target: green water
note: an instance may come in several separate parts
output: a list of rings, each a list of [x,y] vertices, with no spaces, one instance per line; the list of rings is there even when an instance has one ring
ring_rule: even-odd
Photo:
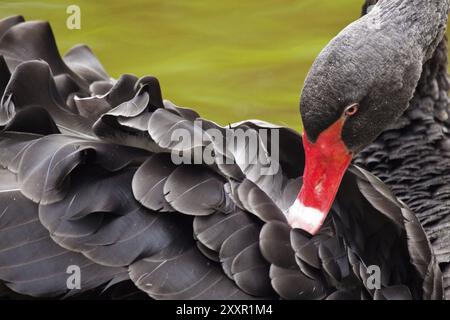
[[[123,73],[133,73],[139,76],[149,74],[157,76],[161,80],[164,97],[179,105],[193,107],[203,116],[223,124],[249,118],[257,118],[300,129],[300,119],[298,111],[299,95],[303,81],[312,62],[323,46],[344,27],[359,16],[362,0],[228,0],[224,1],[188,0],[116,0],[102,1],[85,0],[5,1],[0,2],[0,17],[21,13],[27,20],[38,19],[49,20],[55,33],[60,51],[64,53],[75,44],[86,43],[92,48],[110,74],[115,77]],[[81,30],[69,30],[66,26],[66,7],[72,3],[81,7]]]

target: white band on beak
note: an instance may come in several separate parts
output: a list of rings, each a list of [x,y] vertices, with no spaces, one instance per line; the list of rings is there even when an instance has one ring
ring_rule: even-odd
[[[318,232],[322,225],[325,219],[326,214],[314,208],[304,206],[297,198],[294,203],[288,210],[287,215],[287,219],[292,228],[299,228],[304,230],[313,235]]]

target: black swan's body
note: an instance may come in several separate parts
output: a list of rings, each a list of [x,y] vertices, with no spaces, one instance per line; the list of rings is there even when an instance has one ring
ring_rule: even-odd
[[[450,87],[448,72],[448,59],[447,40],[443,39],[434,53],[432,58],[423,66],[422,75],[408,108],[394,125],[379,136],[377,140],[359,154],[355,161],[357,165],[365,168],[377,176],[391,188],[395,195],[405,202],[418,217],[425,229],[434,249],[435,254],[444,272],[444,282],[448,296],[450,292],[450,270],[448,266],[450,262],[450,102],[448,94]],[[377,1],[367,1],[366,6],[374,5]]]
[[[0,118],[0,279],[5,287],[0,293],[10,291],[37,297],[58,297],[76,295],[107,286],[113,288],[130,279],[141,291],[157,299],[243,299],[266,298],[301,299],[441,299],[443,295],[442,275],[426,235],[414,214],[393,196],[386,186],[371,174],[352,165],[344,176],[329,216],[315,235],[289,227],[286,216],[301,187],[300,176],[305,159],[300,136],[291,130],[256,121],[249,121],[223,127],[202,119],[192,110],[180,108],[163,99],[156,78],[124,75],[117,81],[111,80],[88,48],[81,46],[72,49],[63,60],[59,57],[49,25],[41,22],[24,23],[19,16],[0,21],[0,91],[2,95]],[[249,144],[233,146],[212,139],[209,129],[213,129],[223,137],[241,128],[260,147],[265,165],[279,165],[280,169],[271,175],[261,175],[263,164],[250,162],[242,156]],[[182,151],[186,153],[210,148],[215,161],[206,165],[174,164],[170,155]],[[198,143],[176,143],[170,138],[176,129],[183,129],[194,134],[202,133],[207,139]],[[66,270],[71,264],[81,267],[81,290],[68,290]],[[271,141],[263,139],[260,128],[279,133],[279,164],[272,157]],[[371,266],[380,267],[382,287],[374,287],[369,280]],[[217,160],[223,155],[235,161],[224,165]]]

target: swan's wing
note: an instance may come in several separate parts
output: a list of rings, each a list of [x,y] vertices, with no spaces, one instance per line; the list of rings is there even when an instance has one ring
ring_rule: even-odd
[[[101,63],[96,57],[93,53],[90,48],[85,45],[77,45],[68,51],[65,55],[63,59],[70,69],[83,79],[88,83],[91,84],[97,81],[106,81],[110,80],[110,77],[105,70]]]
[[[20,196],[17,203],[34,205],[35,225],[30,226],[30,232],[45,231],[51,244],[63,251],[82,253],[93,266],[98,264],[127,270],[131,278],[137,286],[154,298],[169,299],[181,298],[244,299],[253,299],[223,273],[220,265],[204,256],[192,236],[193,222],[191,217],[177,213],[158,213],[141,206],[134,198],[132,192],[132,180],[137,170],[136,165],[142,164],[149,155],[147,151],[95,141],[56,134],[44,136],[28,133],[4,132],[0,135],[1,165],[16,177],[14,189]],[[41,283],[42,291],[35,294],[41,296],[52,294],[47,283]],[[172,194],[183,191],[184,185],[177,185]],[[16,291],[24,292],[31,289],[26,282],[24,288]],[[99,285],[101,278],[93,279],[93,287]],[[47,260],[50,269],[55,267],[55,262]],[[6,273],[1,280],[10,281]],[[4,203],[8,205],[13,199],[7,198]],[[13,249],[10,254],[21,254]],[[53,253],[44,247],[39,249]],[[5,187],[10,187],[3,178]]]
[[[36,297],[47,296],[45,297],[68,296],[83,293],[92,289],[126,277],[126,269],[101,266],[88,259],[81,254],[67,250],[57,245],[51,238],[48,231],[41,225],[38,215],[38,205],[22,195],[16,176],[6,169],[0,169],[0,183],[0,278],[6,286],[15,292]],[[80,288],[72,290],[68,286],[72,273],[71,266],[79,267],[80,273]]]
[[[0,21],[0,29],[3,35],[0,40],[0,68],[1,75],[0,89],[6,92],[1,103],[0,125],[5,125],[16,111],[31,106],[38,105],[46,108],[52,116],[62,131],[69,134],[78,135],[94,136],[92,127],[95,121],[103,114],[135,96],[137,79],[134,75],[124,75],[117,80],[111,79],[88,47],[84,46],[77,46],[70,50],[63,60],[59,54],[51,28],[47,22],[24,22],[22,17],[12,17]],[[3,87],[9,78],[9,73],[13,73],[7,89]],[[37,84],[41,88],[34,88]]]
[[[20,23],[25,22],[25,20],[23,16],[19,15],[15,16],[13,16],[7,17],[1,20],[0,21],[0,38],[12,27]]]
[[[2,97],[4,93],[7,85],[10,79],[11,74],[10,73],[5,60],[4,60],[3,56],[0,56],[0,94]]]
[[[373,208],[377,209],[377,214],[381,213],[392,221],[401,228],[401,232],[398,237],[402,240],[396,242],[406,243],[406,248],[395,247],[390,251],[396,251],[396,256],[405,255],[404,260],[409,259],[412,268],[417,271],[419,280],[423,283],[421,293],[423,299],[441,299],[443,295],[443,291],[442,274],[430,243],[424,230],[418,219],[405,204],[399,201],[393,194],[386,185],[377,178],[368,172],[357,167],[353,167],[351,170],[357,177],[357,183],[360,191]],[[378,238],[383,239],[381,235],[386,227],[380,227],[380,236]],[[393,260],[389,259],[386,264],[393,264]],[[370,211],[366,211],[365,215],[368,215]]]
[[[49,66],[46,62],[40,61],[29,61],[20,64],[14,71],[2,97],[0,108],[0,126],[5,126],[14,116],[19,110],[37,106],[44,108],[48,111],[57,124],[61,131],[80,136],[93,136],[92,131],[92,126],[93,122],[73,112],[65,103],[58,92]]]
[[[0,55],[3,55],[11,72],[12,72],[23,62],[35,60],[42,60],[48,63],[54,75],[67,74],[71,76],[80,87],[86,90],[88,84],[70,69],[64,62],[59,53],[52,30],[48,22],[40,21],[25,22],[24,23],[20,17],[16,18],[8,19],[0,24],[6,29],[0,40]]]

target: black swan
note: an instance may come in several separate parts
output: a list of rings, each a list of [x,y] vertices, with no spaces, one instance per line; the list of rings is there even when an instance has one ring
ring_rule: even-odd
[[[22,17],[11,17],[0,22],[0,127],[0,266],[1,294],[10,295],[10,291],[35,297],[68,297],[98,290],[110,290],[124,282],[131,283],[151,297],[159,299],[443,299],[442,275],[428,239],[417,218],[383,183],[368,172],[350,164],[352,156],[362,150],[402,115],[418,83],[423,64],[429,60],[443,36],[447,20],[448,1],[381,1],[365,16],[341,32],[318,57],[306,81],[301,102],[306,156],[302,147],[302,138],[294,131],[259,121],[246,121],[224,127],[200,118],[193,110],[178,107],[163,98],[156,78],[124,75],[117,80],[111,79],[88,47],[76,46],[62,59],[59,55],[51,29],[46,22],[24,22]],[[181,153],[192,160],[199,150],[210,154],[213,162],[198,164],[174,164],[172,155]],[[67,268],[76,265],[81,269],[81,286],[75,290],[67,287]],[[178,130],[201,136],[202,140],[174,141],[173,134]],[[246,134],[243,144],[230,144],[225,138],[239,130]],[[373,265],[381,271],[380,283],[374,287],[369,279]],[[252,143],[258,147],[258,162],[245,156]],[[390,68],[387,62],[394,60],[397,68]],[[268,167],[279,169],[267,174]],[[307,164],[303,179],[299,176]]]

